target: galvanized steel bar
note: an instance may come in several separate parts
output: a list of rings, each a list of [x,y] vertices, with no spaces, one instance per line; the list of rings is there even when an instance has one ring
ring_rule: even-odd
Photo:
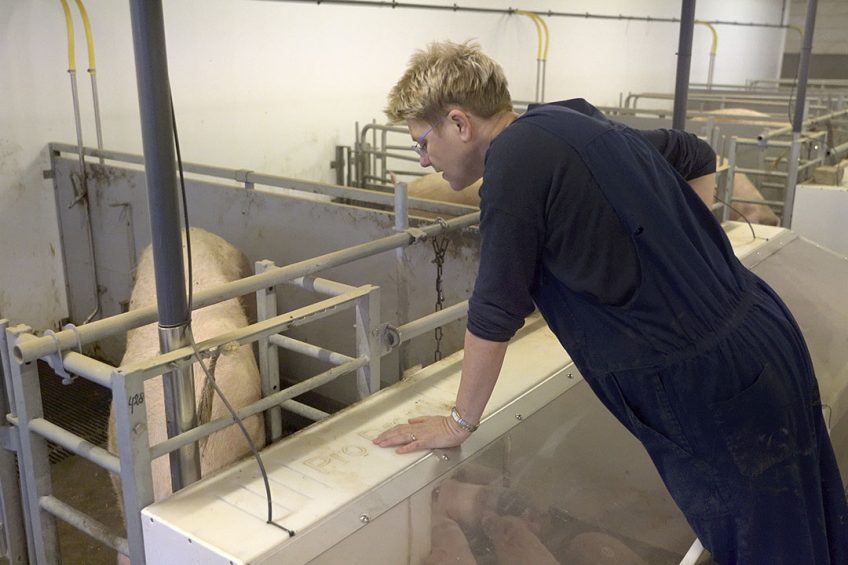
[[[276,334],[270,336],[268,339],[270,343],[276,346],[329,363],[336,365],[340,365],[355,360],[352,357],[286,336]]]
[[[141,509],[151,504],[154,500],[146,407],[143,380],[137,377],[127,377],[117,370],[113,377],[113,404],[119,456],[121,464],[121,486],[124,518],[126,527],[129,558],[135,563],[144,563],[145,557],[141,519]]]
[[[298,396],[332,381],[347,373],[355,371],[369,361],[364,358],[358,358],[353,361],[333,368],[253,403],[237,411],[238,418],[244,419],[268,409],[294,397]],[[150,448],[150,457],[154,459],[190,443],[196,442],[209,435],[234,423],[232,417],[226,416],[215,420],[155,445]]]
[[[43,418],[36,418],[31,420],[29,426],[30,430],[76,454],[116,474],[120,474],[120,460],[106,450],[59,426]],[[15,424],[19,419],[14,418]]]
[[[408,246],[418,241],[417,235],[402,233],[358,245],[242,279],[199,292],[194,297],[194,308],[198,309],[222,301],[254,292],[260,288],[273,286],[297,278],[399,247]],[[64,330],[55,334],[62,349],[71,349],[77,345],[77,336],[84,345],[111,335],[156,321],[156,308],[151,306],[134,310],[78,327],[76,331]],[[17,344],[12,348],[17,361],[31,361],[56,351],[56,344],[50,336],[43,336]],[[444,225],[437,223],[419,227],[420,232],[429,236],[465,227],[479,222],[479,211],[447,220]]]
[[[468,301],[466,300],[398,327],[397,330],[401,343],[405,342],[424,334],[432,331],[436,328],[459,319],[466,315],[468,308]]]
[[[30,432],[30,421],[44,417],[37,366],[33,361],[25,364],[10,363],[13,396],[15,400],[15,412],[18,419],[18,464],[21,480],[25,487],[22,504],[26,507],[26,525],[28,540],[35,541],[35,547],[30,548],[37,563],[58,563],[60,558],[57,530],[54,517],[39,506],[39,499],[52,493],[51,470],[48,455],[47,440]],[[7,339],[12,347],[18,341],[34,339],[29,333],[31,329],[25,326],[17,326],[6,330]]]
[[[100,542],[125,555],[129,555],[129,547],[126,539],[110,531],[108,527],[88,515],[81,512],[57,498],[52,496],[45,496],[40,499],[40,507]]]
[[[332,296],[338,296],[355,290],[357,287],[317,277],[307,276],[309,277],[301,277],[287,282],[287,284],[295,286],[321,294]]]
[[[356,353],[359,358],[365,358],[369,361],[357,370],[357,389],[360,399],[376,392],[380,388],[381,380],[381,340],[380,325],[380,287],[372,286],[367,295],[356,300],[355,313]]]
[[[257,339],[261,391],[262,397],[269,396],[280,389],[279,364],[279,356],[276,348],[270,346],[269,338],[275,336],[268,336]],[[276,287],[263,287],[256,291],[257,321],[261,321],[276,317],[278,313]],[[264,413],[266,436],[271,444],[282,436],[282,417],[279,407],[273,407]],[[255,262],[255,273],[262,273],[277,266],[269,259]]]
[[[111,376],[117,368],[82,354],[72,351],[63,354],[63,362],[65,369],[72,373],[105,387],[111,389]]]
[[[330,416],[330,414],[294,400],[287,400],[280,404],[280,407],[288,411],[307,418],[314,421],[318,421],[326,418]]]
[[[306,323],[324,318],[355,306],[356,300],[366,295],[375,287],[365,285],[354,292],[337,297],[333,297],[251,325],[233,330],[201,342],[197,343],[197,350],[201,355],[212,349],[235,342],[243,345]],[[160,374],[168,368],[181,363],[186,363],[194,357],[196,350],[192,347],[184,347],[160,355],[152,359],[143,360],[131,365],[123,366],[118,370],[126,376],[132,375],[147,379]]]
[[[792,146],[789,153],[787,181],[784,199],[784,203],[783,214],[781,220],[781,225],[787,228],[791,229],[793,216],[795,195],[796,191],[798,176],[801,141],[799,132],[794,132]]]
[[[10,563],[24,563],[27,558],[27,536],[21,494],[22,490],[19,484],[15,451],[12,445],[4,445],[0,450],[0,515],[4,522],[0,531],[0,535],[5,532],[2,555],[6,556]],[[11,395],[11,368],[6,333],[9,323],[7,319],[0,319],[0,377],[3,381],[0,390],[0,414],[12,416],[14,402]],[[7,435],[8,441],[17,443],[17,430],[0,422],[0,431]]]

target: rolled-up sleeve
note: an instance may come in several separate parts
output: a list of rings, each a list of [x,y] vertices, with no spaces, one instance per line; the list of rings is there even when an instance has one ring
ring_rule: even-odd
[[[496,207],[483,206],[481,210],[481,245],[480,268],[469,304],[467,328],[474,335],[485,340],[503,342],[508,341],[524,324],[524,320],[535,308],[531,294],[536,274],[541,245],[541,228]]]
[[[658,129],[656,130],[639,130],[639,134],[658,150],[684,179],[690,180],[716,172],[716,156],[709,144],[690,133],[684,131],[669,129]]]

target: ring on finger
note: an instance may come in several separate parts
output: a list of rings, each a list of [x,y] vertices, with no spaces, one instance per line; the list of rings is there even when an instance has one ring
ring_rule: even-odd
[[[412,433],[410,433],[410,439],[411,437],[410,443],[416,441],[416,436]]]

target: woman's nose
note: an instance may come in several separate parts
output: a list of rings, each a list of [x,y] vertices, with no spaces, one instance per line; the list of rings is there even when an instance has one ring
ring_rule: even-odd
[[[427,167],[431,165],[432,164],[427,153],[424,153],[424,154],[420,156],[419,161],[421,167]]]

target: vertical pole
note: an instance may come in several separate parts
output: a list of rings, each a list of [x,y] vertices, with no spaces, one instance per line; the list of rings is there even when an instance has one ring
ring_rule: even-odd
[[[149,207],[159,319],[160,346],[164,352],[189,344],[186,332],[189,314],[186,295],[177,185],[174,142],[163,16],[161,0],[130,0],[131,15]],[[163,375],[168,436],[173,437],[196,424],[194,386],[190,367]],[[192,444],[170,454],[170,464],[174,492],[200,477],[200,460],[197,444]]]
[[[366,356],[370,361],[357,370],[357,387],[360,398],[364,398],[380,389],[380,365],[381,361],[380,334],[380,288],[373,285],[367,295],[357,300],[355,309],[356,313],[356,346],[357,356]]]
[[[119,371],[112,374],[112,389],[115,418],[115,429],[117,433],[120,464],[123,507],[125,515],[129,556],[133,563],[144,563],[145,557],[140,510],[154,502],[150,453],[143,380],[137,377],[127,377]]]
[[[36,361],[25,363],[10,363],[13,394],[16,404],[15,409],[18,420],[18,463],[21,479],[25,487],[23,504],[27,507],[27,534],[29,539],[35,541],[31,549],[37,563],[59,563],[59,549],[56,525],[54,516],[40,507],[40,497],[52,495],[52,489],[47,440],[35,433],[30,432],[29,425],[32,420],[43,417],[43,412],[38,371]],[[33,339],[27,326],[17,326],[7,330],[7,338],[10,351],[18,340]]]
[[[266,397],[280,390],[279,365],[278,347],[270,344],[266,336],[257,341],[262,397]],[[256,294],[257,302],[257,321],[262,321],[276,316],[278,312],[275,286],[258,290]],[[280,406],[275,406],[264,412],[266,433],[269,444],[282,437],[281,410]],[[269,260],[255,262],[255,274],[260,274],[276,267],[275,263]]]
[[[728,163],[728,169],[721,198],[724,201],[721,214],[721,223],[725,222],[729,220],[730,216],[732,201],[734,180],[735,176],[737,144],[737,138],[733,137],[729,139],[727,155]]]
[[[10,563],[24,563],[27,558],[27,540],[25,528],[26,520],[23,510],[21,495],[23,482],[18,481],[15,457],[13,448],[15,430],[13,426],[6,425],[5,420],[0,426],[0,436],[4,444],[0,449],[0,518],[3,522],[0,534],[3,538],[1,555],[6,557]],[[7,320],[0,318],[0,376],[3,380],[3,385],[0,389],[0,415],[4,416],[8,413],[13,413],[14,402],[11,395],[11,356],[6,338]]]
[[[691,53],[694,29],[695,9],[695,0],[682,0],[682,6],[679,41],[675,92],[672,129],[684,129],[685,123],[691,60]]]
[[[791,228],[793,214],[800,153],[801,132],[805,113],[807,106],[806,95],[809,67],[817,7],[817,0],[808,0],[804,34],[799,63],[797,97],[795,103],[795,112],[793,118],[793,124],[792,144],[788,164],[788,171],[782,221],[784,227]]]

